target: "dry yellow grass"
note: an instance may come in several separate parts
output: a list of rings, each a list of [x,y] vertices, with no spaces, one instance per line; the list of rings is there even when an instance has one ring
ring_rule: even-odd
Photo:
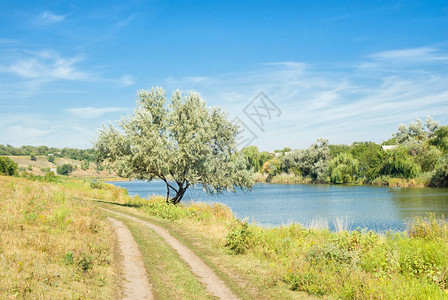
[[[66,187],[60,184],[35,182],[24,179],[0,176],[0,266],[0,298],[55,299],[72,299],[113,298],[114,274],[114,234],[109,224],[96,207],[88,203],[72,200],[65,191]]]

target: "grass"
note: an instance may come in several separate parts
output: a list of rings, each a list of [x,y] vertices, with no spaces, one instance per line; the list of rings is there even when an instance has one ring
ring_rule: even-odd
[[[62,186],[51,183],[32,182],[26,179],[0,176],[0,229],[2,233],[0,237],[0,298],[28,298],[73,299],[112,298],[115,293],[114,236],[111,228],[98,209],[90,203],[72,201]]]

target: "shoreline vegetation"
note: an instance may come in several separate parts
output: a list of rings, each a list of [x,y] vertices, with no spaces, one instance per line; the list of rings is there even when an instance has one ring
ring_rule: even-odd
[[[406,231],[379,233],[359,229],[351,231],[308,228],[298,224],[267,228],[236,219],[228,207],[219,203],[167,204],[164,197],[152,197],[148,199],[128,196],[126,190],[105,183],[57,176],[51,180],[42,176],[23,178],[0,176],[2,194],[1,210],[10,212],[0,217],[2,232],[0,257],[5,268],[0,271],[2,276],[0,291],[0,297],[16,296],[20,298],[45,295],[69,295],[86,298],[109,297],[114,290],[113,259],[114,253],[111,229],[96,206],[106,207],[147,219],[167,228],[206,261],[210,262],[229,283],[240,287],[249,298],[266,297],[291,299],[303,297],[298,291],[317,296],[327,296],[345,299],[396,299],[400,298],[425,299],[448,299],[448,225],[446,220],[429,215],[425,218],[415,218],[409,221]],[[31,238],[38,233],[39,239]]]
[[[411,178],[407,179],[403,178],[395,178],[388,176],[383,176],[378,178],[372,182],[368,182],[346,183],[349,185],[367,185],[372,186],[395,187],[409,187],[416,188],[433,187],[431,184],[429,179]],[[291,174],[284,173],[276,175],[271,178],[266,174],[256,173],[254,175],[254,179],[256,183],[283,184],[335,184],[330,182],[320,182],[314,181],[309,178],[305,178]]]

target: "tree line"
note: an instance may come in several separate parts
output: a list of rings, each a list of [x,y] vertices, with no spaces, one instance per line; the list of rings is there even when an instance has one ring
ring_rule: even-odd
[[[44,146],[34,146],[28,145],[19,147],[15,147],[11,145],[4,145],[0,144],[0,155],[7,156],[25,156],[36,157],[37,155],[42,156],[50,156],[64,158],[68,158],[76,160],[86,161],[93,162],[96,160],[96,154],[94,149],[79,149],[64,147],[66,148],[60,148]]]
[[[401,124],[391,138],[380,145],[373,142],[355,142],[351,145],[330,145],[326,139],[319,139],[308,148],[293,151],[288,148],[277,150],[273,153],[260,152],[256,146],[249,146],[241,150],[248,160],[248,168],[255,172],[267,174],[268,181],[280,174],[290,174],[308,181],[326,183],[362,183],[387,184],[387,180],[391,178],[406,179],[415,179],[425,185],[438,186],[448,186],[448,126],[440,126],[439,123],[428,117],[426,121],[417,120],[405,125]],[[387,145],[392,147],[381,147]]]

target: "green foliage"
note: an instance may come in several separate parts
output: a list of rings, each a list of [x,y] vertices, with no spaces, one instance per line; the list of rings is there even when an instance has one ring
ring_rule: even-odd
[[[353,158],[351,154],[346,153],[342,153],[329,162],[329,166],[331,182],[336,183],[352,183],[356,181],[356,177],[358,173],[359,165],[359,161]]]
[[[381,169],[384,163],[386,157],[385,152],[378,144],[371,142],[356,142],[358,143],[353,143],[349,150],[353,157],[359,161],[359,177],[364,178],[370,181],[378,177],[381,173]]]
[[[328,171],[328,162],[330,158],[330,152],[327,139],[318,139],[316,143],[312,144],[307,150],[297,150],[289,152],[282,157],[282,164],[287,172],[292,172],[296,175],[301,175],[304,177],[310,176],[314,181],[324,182],[328,181],[329,174]]]
[[[85,171],[89,169],[90,168],[90,164],[89,161],[85,160],[81,163],[81,169]]]
[[[69,175],[74,169],[72,165],[70,164],[64,164],[62,165],[57,167],[57,173],[60,175]]]
[[[280,173],[281,171],[281,163],[279,159],[274,158],[267,161],[263,164],[263,172],[267,174],[271,177],[272,177]]]
[[[233,253],[238,254],[244,254],[249,247],[250,240],[253,235],[249,229],[248,223],[237,220],[236,223],[229,233],[227,234],[226,239],[225,247],[229,248]]]
[[[445,155],[439,159],[435,172],[431,179],[431,184],[432,186],[441,187],[448,187],[448,155]]]
[[[18,165],[14,161],[7,157],[0,157],[0,175],[5,175],[10,176],[17,175],[18,173]]]
[[[430,140],[430,144],[432,144],[445,153],[447,153],[448,151],[448,125],[444,125],[446,126],[440,126],[434,133],[431,139]]]
[[[33,151],[30,155],[30,160],[32,161],[36,161],[37,160],[36,155]]]
[[[259,152],[258,148],[255,146],[249,146],[242,149],[241,152],[247,159],[248,161],[248,169],[249,171],[252,167],[254,172],[261,172],[263,168],[264,163],[270,159],[273,158],[273,155],[267,152]]]
[[[48,155],[48,158],[47,158],[49,162],[54,163],[55,161],[55,156],[53,155]]]
[[[417,176],[421,171],[421,167],[418,165],[405,147],[400,147],[386,152],[386,160],[383,166],[382,170],[383,174],[387,174],[399,177],[406,178],[413,178]]]
[[[32,165],[28,165],[27,169],[30,171],[32,171],[33,170],[33,166]]]
[[[195,184],[201,184],[205,191],[211,194],[221,193],[226,190],[233,191],[237,188],[245,189],[253,186],[253,180],[251,172],[247,170],[247,161],[243,154],[237,152],[235,139],[238,131],[237,127],[226,119],[226,113],[219,108],[209,108],[199,94],[195,92],[183,94],[179,91],[174,92],[170,100],[167,99],[165,91],[160,88],[154,88],[149,91],[141,91],[137,94],[138,99],[137,108],[131,116],[118,123],[120,130],[111,125],[102,129],[94,146],[101,161],[105,161],[109,166],[117,171],[120,176],[151,180],[155,178],[161,178],[167,185],[167,200],[175,204],[179,203],[188,187]],[[169,192],[174,192],[175,196],[170,199]]]

